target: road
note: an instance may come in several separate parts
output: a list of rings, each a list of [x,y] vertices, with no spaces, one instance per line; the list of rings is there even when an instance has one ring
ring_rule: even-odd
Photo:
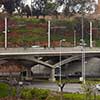
[[[4,49],[6,48],[0,48],[0,56],[15,55],[39,55],[37,54],[46,55],[44,56],[49,55],[54,55],[52,56],[57,55],[59,55],[60,49],[59,47],[51,48],[45,48],[41,47],[39,48],[35,48],[29,47],[31,48],[10,48]],[[72,54],[81,54],[82,52],[81,47],[62,47],[62,53],[61,51],[62,55],[64,55],[67,54],[65,55]],[[95,54],[96,53],[100,53],[100,48],[92,48],[86,47],[85,49],[85,53],[90,53]]]
[[[48,89],[54,91],[59,91],[59,88],[57,84],[55,83],[46,83],[40,82],[36,82],[31,85],[26,86],[29,88],[35,88],[33,87],[44,89]],[[65,92],[74,93],[82,91],[81,90],[81,84],[66,84],[64,87],[63,91]]]

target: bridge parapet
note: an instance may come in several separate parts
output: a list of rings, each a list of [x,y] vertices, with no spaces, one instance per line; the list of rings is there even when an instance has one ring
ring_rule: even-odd
[[[25,48],[27,49],[21,48],[10,48],[4,49],[6,48],[0,48],[0,55],[40,55],[44,56],[42,55],[46,56],[47,55],[52,55],[50,56],[55,55],[59,55],[60,51],[60,48],[58,47],[56,48],[41,48],[43,49],[39,48]],[[82,48],[80,47],[69,47],[71,48],[66,47],[62,47],[62,53],[61,51],[62,55],[73,54],[77,54],[82,53]],[[100,53],[100,48],[92,48],[86,47],[85,49],[85,53]]]

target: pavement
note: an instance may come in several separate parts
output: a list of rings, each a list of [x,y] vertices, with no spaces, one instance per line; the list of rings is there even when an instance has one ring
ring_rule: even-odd
[[[27,85],[28,88],[35,88],[48,89],[54,91],[59,91],[59,86],[55,83],[48,83],[40,82],[36,82],[30,85]],[[82,91],[81,88],[81,84],[73,84],[75,83],[71,84],[68,83],[67,85],[66,83],[63,89],[63,92],[76,93],[80,93]]]

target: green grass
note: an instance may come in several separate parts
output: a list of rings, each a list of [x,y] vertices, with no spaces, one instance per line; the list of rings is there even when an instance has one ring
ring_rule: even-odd
[[[8,37],[8,42],[12,42],[14,44],[15,42],[22,43],[23,43],[23,41],[31,42],[46,41],[47,41],[47,27],[46,29],[47,21],[44,19],[28,18],[23,18],[18,16],[14,16],[9,18],[11,19],[11,20],[15,22],[15,28],[14,26],[12,27],[9,26],[10,32],[8,34],[9,34]],[[65,26],[66,28],[62,30],[61,29],[57,30],[58,29],[54,30],[52,28],[51,32],[51,42],[54,41],[60,41],[60,40],[65,38],[66,40],[66,42],[70,42],[71,45],[73,42],[73,30],[76,23],[77,25],[77,20],[73,19],[60,20],[56,19],[57,20],[51,20],[51,25],[52,27],[55,26]],[[85,41],[87,45],[88,47],[89,45],[89,35],[90,34],[86,33],[85,37]],[[1,31],[0,36],[0,42],[4,42],[4,33],[3,35]],[[77,41],[77,45],[79,45],[81,37],[81,33],[80,32],[80,36],[76,36]],[[94,39],[96,42],[96,47],[100,47],[100,40],[98,39]],[[17,35],[14,35],[17,37],[10,36],[10,33],[11,31],[13,35],[13,32],[15,32],[15,34],[18,34],[18,38]],[[43,26],[45,27],[41,27],[41,24],[45,25]],[[64,35],[67,34],[68,32],[69,36]],[[37,26],[39,27],[36,27]]]
[[[46,29],[42,28],[32,28],[34,29],[30,32],[37,34],[37,33],[40,34],[47,33]]]
[[[97,39],[96,42],[96,47],[100,47],[100,39]]]
[[[65,99],[74,100],[84,100],[84,95],[82,94],[65,94],[63,95]]]
[[[8,96],[9,92],[9,85],[4,83],[0,83],[0,97],[3,97]]]
[[[13,16],[12,19],[15,20],[20,23],[20,22],[29,23],[37,24],[41,23],[45,23],[46,22],[45,19],[41,19],[33,18],[24,18],[16,16]]]

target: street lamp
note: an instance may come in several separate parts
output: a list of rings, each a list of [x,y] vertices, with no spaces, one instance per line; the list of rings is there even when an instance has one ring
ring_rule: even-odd
[[[48,22],[48,48],[50,48],[51,44],[50,45],[51,40],[50,42],[51,38],[50,34],[51,28],[50,30],[51,26],[50,23],[51,25],[50,19]]]
[[[92,48],[93,47],[93,43],[92,38],[93,40],[92,33],[92,28],[93,24],[92,26],[92,21],[90,21],[90,47]]]
[[[76,45],[76,30],[74,30],[74,48]]]
[[[62,100],[62,94],[63,88],[65,84],[66,83],[62,83],[61,79],[62,80],[61,78],[62,74],[61,68],[62,62],[61,64],[62,57],[61,59],[62,55],[62,42],[65,42],[67,40],[63,39],[61,41],[60,39],[60,43],[59,46],[60,44],[60,49],[59,60],[60,64],[59,69],[59,91],[61,94],[60,100]]]
[[[5,49],[7,49],[7,29],[8,31],[7,26],[7,16],[5,14],[5,32],[4,30],[5,36]]]
[[[81,47],[82,55],[82,79],[84,85],[85,83],[85,48],[86,44],[84,40],[82,39],[81,38],[81,43],[80,44],[82,48]]]
[[[62,55],[61,56],[62,52],[62,42],[65,42],[67,40],[63,39],[61,40],[60,41],[60,52],[59,59],[60,63],[59,70],[59,79],[60,91],[61,91],[62,84],[61,79],[62,73],[61,68],[62,62],[61,64],[62,57],[61,59]]]

